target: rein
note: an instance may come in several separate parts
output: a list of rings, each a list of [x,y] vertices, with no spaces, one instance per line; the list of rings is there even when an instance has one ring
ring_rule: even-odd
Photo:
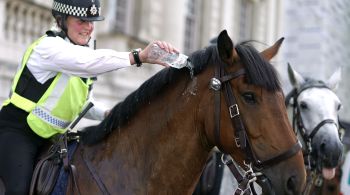
[[[323,178],[321,174],[317,172],[317,167],[313,168],[312,169],[311,154],[313,150],[312,145],[312,140],[318,132],[321,127],[327,124],[334,124],[338,128],[337,122],[332,119],[325,119],[318,123],[312,130],[310,134],[306,134],[306,129],[303,123],[300,110],[300,106],[298,104],[297,99],[301,93],[307,89],[314,88],[323,88],[330,89],[323,81],[318,81],[310,80],[301,85],[299,89],[295,88],[287,95],[285,101],[285,105],[288,106],[290,102],[291,98],[293,98],[292,109],[293,119],[292,117],[293,123],[293,128],[296,135],[298,131],[299,132],[303,140],[306,145],[306,151],[303,152],[304,154],[305,163],[307,171],[309,171],[307,178],[307,184],[305,188],[304,194],[309,194],[310,191],[313,185],[320,187],[323,182]]]
[[[262,172],[253,172],[256,170],[260,171],[267,168],[275,165],[295,155],[301,148],[300,142],[295,143],[290,149],[276,156],[264,161],[259,160],[254,153],[248,138],[246,130],[240,117],[239,108],[230,83],[229,81],[246,74],[245,70],[241,69],[232,73],[227,73],[222,65],[218,65],[215,69],[215,74],[210,83],[210,88],[214,90],[214,97],[215,109],[214,118],[215,122],[214,131],[216,145],[220,147],[222,146],[220,140],[220,124],[221,102],[221,92],[224,93],[226,104],[228,108],[231,121],[235,136],[234,140],[237,147],[242,149],[245,154],[245,163],[247,170],[246,169],[243,177],[232,161],[233,160],[222,162],[227,165],[239,183],[238,188],[235,192],[235,195],[244,194],[256,193],[254,189],[253,183],[259,176],[259,179],[266,187],[272,191],[271,185],[266,177]]]

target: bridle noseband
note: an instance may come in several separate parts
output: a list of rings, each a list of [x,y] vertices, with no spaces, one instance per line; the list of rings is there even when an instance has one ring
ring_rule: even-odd
[[[214,116],[215,123],[214,130],[215,142],[218,147],[222,148],[220,140],[220,124],[221,102],[221,92],[224,93],[226,104],[228,108],[230,117],[235,134],[234,141],[237,147],[242,149],[245,155],[245,164],[247,169],[244,176],[242,176],[233,162],[229,161],[224,162],[230,169],[239,184],[238,188],[234,194],[241,194],[250,193],[248,185],[254,194],[255,192],[252,182],[256,181],[258,176],[261,182],[265,183],[268,182],[267,178],[260,172],[253,172],[256,171],[260,171],[275,165],[295,155],[301,148],[300,142],[295,143],[290,149],[276,156],[264,161],[259,160],[252,150],[250,142],[247,136],[246,130],[240,116],[238,105],[229,81],[246,74],[245,70],[243,68],[233,73],[226,73],[224,68],[225,64],[220,64],[215,67],[215,76],[211,79],[210,88],[214,90],[215,111]],[[270,187],[270,184],[265,184]]]

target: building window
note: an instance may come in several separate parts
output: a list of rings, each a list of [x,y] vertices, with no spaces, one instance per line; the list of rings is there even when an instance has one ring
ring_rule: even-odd
[[[240,19],[240,24],[239,37],[241,41],[251,39],[252,35],[252,31],[253,17],[253,5],[251,1],[247,0],[241,0]]]
[[[195,34],[196,36],[196,29],[197,23],[196,19],[197,11],[199,6],[198,4],[198,0],[187,0],[187,9],[185,21],[185,36],[184,41],[185,39],[184,46],[184,53],[188,54],[189,53],[193,52],[195,48],[196,39]]]
[[[124,32],[126,31],[127,21],[127,8],[128,4],[127,0],[116,0],[115,18],[114,29],[114,31],[119,32]]]

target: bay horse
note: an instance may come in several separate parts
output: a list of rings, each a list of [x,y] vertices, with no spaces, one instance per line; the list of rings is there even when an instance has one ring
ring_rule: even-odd
[[[313,194],[321,194],[325,182],[330,183],[327,180],[333,179],[336,173],[336,169],[341,163],[343,151],[343,145],[341,141],[339,132],[340,126],[338,118],[338,112],[342,106],[341,102],[335,93],[335,91],[341,78],[341,69],[339,68],[332,74],[328,80],[324,81],[302,76],[288,64],[288,71],[289,79],[294,89],[286,96],[286,104],[292,108],[292,119],[293,127],[297,134],[303,145],[303,153],[308,175],[306,188],[303,193],[304,195]],[[330,191],[325,194],[330,195]]]
[[[342,158],[343,146],[340,139],[339,132],[340,125],[338,119],[338,113],[341,108],[341,102],[335,92],[341,79],[341,69],[339,68],[325,81],[304,77],[288,64],[288,70],[289,80],[293,88],[286,96],[286,104],[292,111],[290,117],[295,131],[303,145],[303,152],[307,173],[307,185],[303,192],[304,195],[339,195],[339,182],[340,178],[339,167]],[[220,168],[223,176],[213,179],[212,184],[218,186],[215,192],[210,190],[200,192],[201,195],[214,195],[232,194],[237,186],[235,179],[228,168],[219,159],[210,164],[218,164],[210,169]],[[208,185],[207,181],[204,179],[200,185]]]
[[[215,146],[232,157],[252,174],[252,179],[260,183],[265,194],[300,194],[305,184],[306,176],[302,153],[297,139],[288,120],[283,94],[276,72],[268,61],[278,52],[282,39],[272,46],[260,53],[254,48],[243,44],[235,46],[225,30],[218,37],[217,44],[195,52],[189,56],[187,67],[181,69],[165,68],[145,82],[141,86],[113,108],[107,118],[97,125],[88,127],[81,131],[80,142],[75,155],[71,162],[76,168],[78,174],[75,179],[79,194],[134,194],[192,194],[203,169],[210,150]],[[73,193],[67,189],[67,194]]]

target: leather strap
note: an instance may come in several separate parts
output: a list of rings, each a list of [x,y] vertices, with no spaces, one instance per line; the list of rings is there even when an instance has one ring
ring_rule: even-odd
[[[83,160],[83,161],[88,169],[90,173],[93,177],[94,180],[97,184],[102,193],[102,194],[107,195],[109,195],[110,194],[107,188],[104,184],[102,180],[101,179],[98,174],[93,167],[93,166],[90,161],[86,159],[84,153],[83,155],[83,150],[81,150],[81,156]]]
[[[302,147],[301,143],[299,141],[293,145],[293,147],[281,154],[275,157],[269,159],[262,162],[261,161],[261,166],[265,168],[271,167],[272,166],[278,163],[295,155]]]
[[[222,147],[220,139],[221,135],[220,129],[220,123],[221,105],[221,90],[216,90],[214,93],[214,103],[215,107],[214,116],[214,131],[215,141],[216,145],[220,148]],[[221,69],[217,69],[219,68],[215,69],[215,78],[220,79],[221,73]]]
[[[331,124],[335,124],[337,126],[336,122],[334,120],[330,119],[326,119],[322,121],[313,129],[313,130],[311,134],[309,136],[310,139],[312,140],[315,135],[322,126],[328,123]]]
[[[232,159],[225,163],[228,167],[236,179],[238,184],[238,187],[235,191],[234,195],[249,195],[252,193],[253,193],[251,188],[248,188],[248,184],[250,184],[249,179],[251,178],[243,177],[240,172],[237,168]]]
[[[240,173],[233,161],[234,160],[229,160],[226,164],[233,174],[239,184],[243,179],[243,177]]]
[[[69,166],[70,178],[69,176],[71,183],[70,181],[71,185],[71,190],[72,194],[76,194],[81,195],[81,194],[78,183],[77,176],[77,171],[75,166],[71,164]]]

